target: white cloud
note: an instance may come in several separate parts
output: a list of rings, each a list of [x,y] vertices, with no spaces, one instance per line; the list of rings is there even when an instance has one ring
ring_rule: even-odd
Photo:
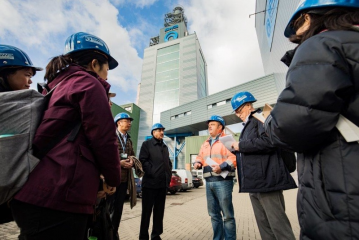
[[[109,0],[116,6],[120,6],[126,3],[129,4],[134,4],[136,7],[141,8],[147,7],[153,5],[157,0]]]
[[[140,77],[142,65],[142,61],[137,52],[148,46],[150,37],[157,35],[159,31],[158,27],[149,22],[145,15],[138,13],[136,24],[124,27],[119,21],[121,12],[113,5],[132,4],[139,8],[148,7],[156,2],[156,0],[90,0],[80,0],[76,1],[64,0],[45,1],[41,0],[24,0],[20,1],[0,0],[0,15],[2,19],[0,23],[0,42],[17,46],[29,54],[34,63],[40,66],[45,67],[50,58],[63,52],[64,42],[70,34],[80,31],[88,32],[96,35],[106,41],[109,46],[111,53],[119,62],[119,67],[109,73],[109,82],[125,92],[131,91],[135,94]],[[184,7],[189,23],[190,32],[196,31],[208,65],[209,85],[209,94],[214,93],[264,75],[254,25],[254,18],[248,18],[248,14],[255,12],[254,1],[212,0],[183,0],[179,3]],[[161,2],[170,12],[177,3],[171,0]],[[41,81],[44,72],[35,75],[35,81]],[[163,13],[159,13],[158,18],[164,18]]]
[[[135,3],[137,7],[141,7],[141,8],[152,5],[153,4],[158,0],[136,0],[136,3]]]
[[[247,16],[255,11],[255,1],[211,0],[193,0],[180,2],[183,6],[189,22],[188,25],[190,32],[196,31],[206,60],[208,69],[209,89],[210,94],[226,89],[254,79],[264,75],[255,29],[254,17],[250,18]]]
[[[0,0],[0,15],[3,19],[0,23],[0,36],[1,42],[15,45],[27,52],[34,62],[39,62],[46,64],[51,57],[61,54],[64,48],[64,43],[67,37],[73,33],[81,31],[91,33],[101,38],[107,43],[114,58],[119,62],[119,66],[114,70],[110,71],[109,78],[109,82],[118,86],[124,91],[136,91],[140,76],[142,60],[138,55],[136,49],[132,46],[129,32],[118,23],[118,10],[109,1],[101,0],[94,0],[90,1],[84,0],[73,1],[67,0],[46,1],[38,0],[18,1]],[[43,72],[38,74],[43,76]]]

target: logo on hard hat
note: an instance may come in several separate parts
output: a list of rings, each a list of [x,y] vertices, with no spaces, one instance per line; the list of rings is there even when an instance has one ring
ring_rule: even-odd
[[[9,59],[14,60],[14,55],[10,53],[0,53],[0,59]]]
[[[85,36],[85,41],[86,41],[98,44],[99,45],[103,46],[103,44],[100,40],[93,37],[91,37],[87,36],[86,38]]]
[[[236,101],[239,101],[237,102],[244,100],[246,97],[247,99],[247,96],[243,96],[241,97],[236,99]]]

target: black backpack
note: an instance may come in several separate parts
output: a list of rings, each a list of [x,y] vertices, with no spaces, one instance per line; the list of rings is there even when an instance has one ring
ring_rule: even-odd
[[[282,158],[285,165],[290,173],[294,172],[296,169],[296,158],[295,153],[284,149],[279,149],[279,150],[281,157]]]

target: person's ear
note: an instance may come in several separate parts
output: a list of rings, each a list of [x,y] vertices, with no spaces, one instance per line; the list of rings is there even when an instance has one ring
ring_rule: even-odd
[[[93,59],[90,64],[91,64],[91,67],[94,71],[96,68],[99,64],[98,60],[97,59]]]

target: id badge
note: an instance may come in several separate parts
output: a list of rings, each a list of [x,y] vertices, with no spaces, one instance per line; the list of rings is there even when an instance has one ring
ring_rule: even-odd
[[[127,159],[127,155],[128,157],[127,153],[121,153],[120,157],[122,158],[120,159]]]

